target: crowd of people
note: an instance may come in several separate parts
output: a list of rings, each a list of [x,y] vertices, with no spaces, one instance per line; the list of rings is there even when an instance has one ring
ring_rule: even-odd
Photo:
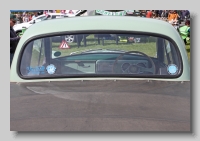
[[[184,22],[184,25],[180,27],[176,28],[180,34],[185,44],[187,44],[187,41],[190,40],[190,19],[189,21],[190,16],[190,12],[187,10],[147,10],[145,14],[146,18],[159,18],[168,22],[174,26],[180,24],[182,22]]]
[[[49,11],[45,10],[42,12],[24,12],[22,13],[20,12],[16,14],[13,14],[16,16],[16,20],[17,20],[16,24],[28,22],[35,18],[36,17],[40,15],[45,14],[49,12],[50,13],[58,13],[58,10],[47,10]],[[64,14],[65,12],[65,10],[59,10],[60,13]]]
[[[25,13],[20,14],[22,13],[14,14],[16,17],[16,24],[28,22],[30,21],[39,15],[38,12],[30,13],[29,13],[23,12]]]
[[[138,14],[142,17],[151,18],[159,18],[163,20],[169,21],[170,22],[174,22],[174,21],[178,22],[183,21],[189,18],[190,17],[190,13],[189,10],[135,10],[135,13],[140,13]],[[48,12],[44,10],[44,12],[26,12],[15,14],[17,19],[17,23],[21,23],[30,21],[35,17],[46,12]],[[49,12],[58,12],[55,10],[49,10]],[[61,13],[63,13],[66,11],[64,10],[60,10]]]
[[[189,10],[140,10],[137,12],[139,12],[141,17],[152,18],[159,18],[170,22],[175,21],[185,21],[190,18],[190,14]]]

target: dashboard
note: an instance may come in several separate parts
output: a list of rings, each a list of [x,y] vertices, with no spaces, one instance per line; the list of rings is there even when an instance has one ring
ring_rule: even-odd
[[[149,65],[148,60],[118,60],[117,62],[114,60],[91,60],[85,61],[87,60],[81,61],[76,60],[74,61],[65,61],[61,70],[62,74],[111,74],[115,73],[126,74],[137,74],[144,73],[145,71],[145,69],[149,68]]]
[[[109,73],[121,73],[136,74],[143,73],[141,68],[140,70],[140,66],[141,67],[147,68],[148,66],[148,61],[146,60],[118,60],[117,62],[114,60],[97,60],[96,63],[96,73],[104,73],[102,74]]]

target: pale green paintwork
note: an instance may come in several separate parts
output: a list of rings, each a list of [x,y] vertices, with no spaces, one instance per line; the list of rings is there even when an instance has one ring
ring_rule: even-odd
[[[164,21],[148,18],[135,17],[127,16],[90,16],[86,17],[77,17],[58,19],[43,21],[35,24],[28,28],[21,39],[16,50],[15,55],[13,59],[10,76],[10,82],[27,82],[40,81],[42,80],[24,80],[19,77],[16,72],[17,58],[22,46],[23,46],[24,42],[33,37],[41,34],[45,34],[58,32],[69,31],[92,30],[114,30],[133,31],[146,32],[162,34],[171,38],[175,41],[180,51],[182,57],[183,65],[183,71],[182,75],[178,78],[174,79],[153,79],[149,78],[148,80],[179,81],[190,81],[190,68],[187,54],[185,49],[185,45],[179,34],[172,25]],[[60,81],[83,80],[106,80],[104,79],[113,80],[146,80],[146,78],[119,78],[88,78],[72,79],[67,78],[58,80]],[[45,79],[43,81],[59,81],[55,79],[51,79],[45,80]]]

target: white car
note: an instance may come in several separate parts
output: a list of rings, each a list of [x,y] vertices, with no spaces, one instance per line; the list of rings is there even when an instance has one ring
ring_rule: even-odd
[[[81,16],[82,14],[86,14],[87,12],[87,10],[66,10],[65,13],[66,16],[70,17]]]
[[[21,33],[22,32],[22,28],[28,28],[35,23],[48,19],[63,18],[65,17],[65,15],[60,13],[46,13],[48,14],[44,14],[37,17],[28,22],[24,23],[22,23],[14,25],[13,29],[14,29],[17,34]]]

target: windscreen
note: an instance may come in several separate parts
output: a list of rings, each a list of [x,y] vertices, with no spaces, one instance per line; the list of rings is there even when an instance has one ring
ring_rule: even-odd
[[[49,36],[34,39],[25,46],[23,52],[19,68],[22,77],[28,77],[32,78],[41,77],[48,77],[52,78],[59,77],[91,77],[89,76],[98,77],[117,77],[115,76],[124,77],[157,77],[164,78],[162,77],[170,78],[177,77],[181,72],[181,61],[179,51],[173,41],[160,36],[150,35],[123,33],[102,33],[97,31],[90,34],[72,34]]]

